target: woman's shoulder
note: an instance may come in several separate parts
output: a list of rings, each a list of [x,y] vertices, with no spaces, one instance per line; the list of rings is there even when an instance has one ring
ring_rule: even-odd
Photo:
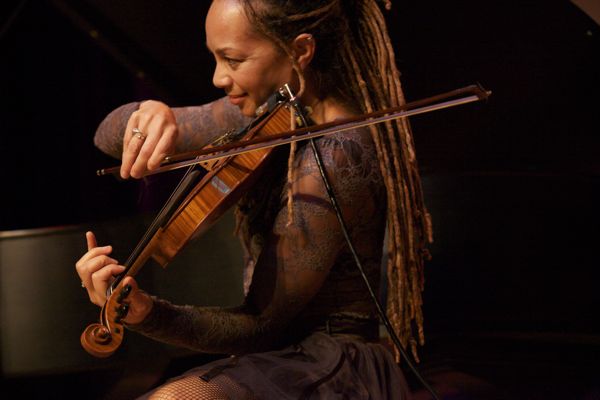
[[[343,166],[344,164],[355,165],[377,163],[377,152],[369,129],[364,127],[359,128],[355,128],[335,133],[320,137],[315,141],[318,149],[326,165],[329,162],[334,162],[337,167]],[[304,146],[303,151],[305,152],[312,151],[309,146]]]
[[[363,186],[367,184],[377,186],[383,185],[376,148],[368,128],[357,128],[320,137],[315,141],[316,145],[323,164],[328,173],[334,180],[343,181],[345,186],[353,186],[358,185]],[[306,172],[317,171],[317,165],[310,145],[301,146],[296,162],[298,166]]]

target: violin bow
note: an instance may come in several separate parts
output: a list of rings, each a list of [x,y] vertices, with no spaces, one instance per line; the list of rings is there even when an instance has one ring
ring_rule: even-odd
[[[147,172],[145,176],[157,174],[206,162],[270,147],[274,147],[310,139],[394,120],[484,100],[488,98],[492,92],[483,88],[479,83],[467,86],[423,99],[407,103],[401,106],[390,108],[318,125],[313,125],[264,137],[255,138],[188,152],[166,157],[157,169]],[[97,170],[98,176],[119,174],[120,166]]]

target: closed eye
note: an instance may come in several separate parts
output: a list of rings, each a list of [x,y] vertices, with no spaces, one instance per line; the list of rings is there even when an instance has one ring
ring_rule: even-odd
[[[229,53],[234,50],[228,47],[220,48],[213,50],[207,45],[208,49],[214,56],[217,61],[221,60],[226,62],[229,67],[233,69],[237,68],[244,60],[239,58],[235,58],[227,55]]]
[[[242,60],[228,57],[223,57],[223,58],[230,67],[235,68],[242,62]]]

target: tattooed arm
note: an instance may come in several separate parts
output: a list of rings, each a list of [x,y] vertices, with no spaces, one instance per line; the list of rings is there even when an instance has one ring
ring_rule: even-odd
[[[163,103],[156,101],[135,102],[124,105],[114,110],[100,123],[94,138],[95,145],[106,154],[123,160],[121,174],[124,179],[130,176],[138,177],[148,170],[156,168],[167,155],[201,148],[226,131],[244,126],[249,123],[249,119],[242,116],[237,107],[232,105],[225,97],[201,106],[171,108]],[[133,137],[132,128],[137,128],[147,137],[143,140]]]
[[[178,306],[155,298],[151,312],[143,322],[130,328],[162,342],[206,352],[238,354],[269,349],[276,345],[279,337],[289,324],[306,306],[320,290],[345,243],[335,214],[330,205],[320,176],[310,149],[305,147],[297,159],[296,174],[292,188],[293,198],[293,223],[288,225],[288,210],[284,203],[277,216],[274,227],[257,262],[251,287],[243,306],[229,309],[213,307]],[[323,154],[326,170],[336,193],[351,233],[368,219],[377,218],[378,204],[377,190],[371,190],[373,170],[378,175],[378,167],[369,163],[369,152],[354,142],[354,148],[359,147],[361,155],[349,154],[348,147],[337,141],[332,150]],[[358,165],[362,164],[362,168],[347,168],[349,164]],[[365,174],[365,165],[369,170]]]

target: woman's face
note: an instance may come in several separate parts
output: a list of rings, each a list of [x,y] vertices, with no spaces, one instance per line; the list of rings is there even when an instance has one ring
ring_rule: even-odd
[[[217,87],[223,89],[229,97],[230,102],[239,107],[243,114],[247,116],[254,116],[257,107],[263,104],[268,98],[272,94],[285,83],[290,83],[294,75],[291,62],[283,52],[278,50],[272,42],[251,29],[250,24],[238,0],[213,0],[206,19],[206,27],[207,47],[215,57],[216,63],[213,79],[213,84]]]

